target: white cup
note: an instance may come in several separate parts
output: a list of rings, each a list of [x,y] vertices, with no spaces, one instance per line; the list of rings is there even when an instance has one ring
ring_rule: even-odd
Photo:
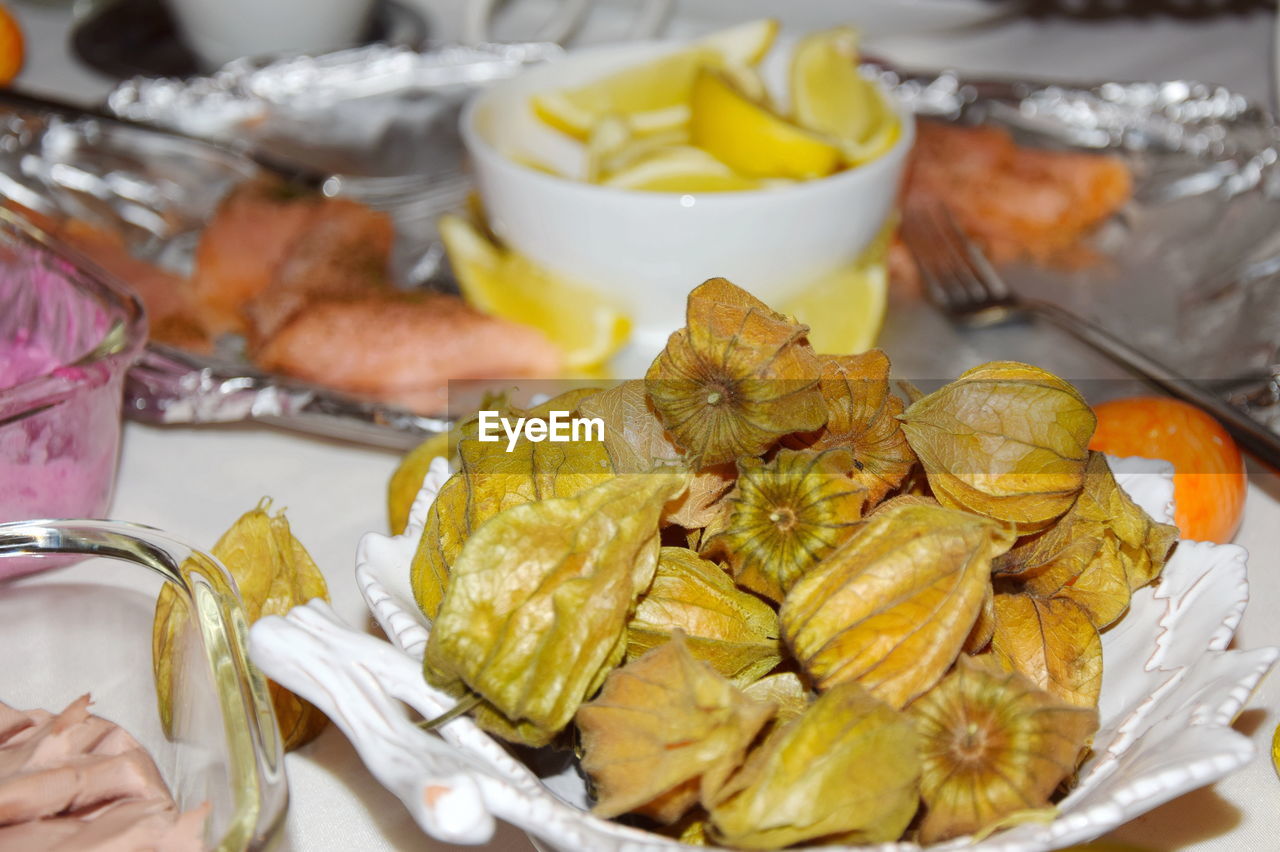
[[[375,0],[167,0],[178,28],[186,43],[206,66],[218,67],[236,58],[280,52],[322,52],[353,45],[363,37]]]
[[[630,191],[555,176],[517,162],[522,154],[554,166],[567,166],[580,149],[536,118],[528,105],[533,94],[580,84],[671,50],[675,43],[645,42],[588,48],[493,85],[471,100],[460,121],[489,224],[505,243],[537,263],[593,289],[628,313],[633,323],[633,350],[651,358],[665,343],[668,334],[682,324],[688,291],[707,278],[723,275],[770,304],[783,304],[813,281],[856,260],[881,230],[893,206],[915,133],[911,111],[893,100],[903,129],[897,142],[879,158],[856,168],[783,188],[698,194]]]

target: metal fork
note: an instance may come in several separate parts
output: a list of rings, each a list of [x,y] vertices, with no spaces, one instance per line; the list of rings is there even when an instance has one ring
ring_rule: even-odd
[[[920,270],[928,299],[955,322],[970,327],[988,327],[1031,316],[1046,320],[1169,395],[1201,408],[1219,421],[1239,445],[1273,467],[1280,467],[1280,437],[1237,407],[1140,352],[1098,326],[1054,304],[1020,297],[1012,291],[974,243],[962,232],[951,213],[939,204],[909,203],[903,213],[902,235]]]

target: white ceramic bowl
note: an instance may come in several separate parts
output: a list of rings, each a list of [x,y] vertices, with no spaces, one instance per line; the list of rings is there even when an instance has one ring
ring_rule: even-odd
[[[671,43],[646,42],[584,50],[497,84],[477,96],[462,114],[462,131],[491,227],[507,244],[542,265],[598,289],[631,314],[640,350],[656,352],[683,322],[686,297],[691,288],[709,277],[723,276],[775,305],[818,277],[854,260],[876,235],[892,207],[914,135],[913,117],[896,105],[903,127],[898,141],[886,154],[867,164],[824,178],[770,190],[690,194],[643,192],[606,187],[554,176],[514,161],[513,156],[530,156],[569,174],[578,173],[581,146],[538,121],[529,105],[532,94],[582,83],[672,49]]]
[[[322,600],[294,609],[285,617],[264,618],[251,628],[251,656],[268,676],[315,703],[349,736],[370,771],[402,801],[425,831],[442,842],[487,843],[499,818],[557,849],[608,852],[697,852],[674,840],[592,815],[581,775],[563,760],[540,763],[550,750],[523,751],[527,765],[464,716],[440,727],[438,737],[424,732],[405,717],[402,701],[429,719],[453,705],[453,698],[426,685],[421,666],[430,627],[412,600],[410,566],[429,506],[449,473],[444,459],[435,459],[411,510],[409,528],[399,537],[365,534],[357,553],[356,581],[391,644],[344,625]],[[1157,584],[1135,592],[1127,615],[1102,634],[1104,671],[1099,710],[1101,725],[1075,788],[1060,803],[1054,821],[1020,824],[979,841],[962,837],[930,848],[931,852],[1044,852],[1093,839],[1178,795],[1220,779],[1252,759],[1253,743],[1230,725],[1280,654],[1277,648],[1227,649],[1247,603],[1246,552],[1238,546],[1181,540]],[[1172,468],[1165,462],[1131,458],[1111,461],[1118,483],[1155,520],[1172,520]],[[877,846],[876,850],[920,850],[913,842]]]

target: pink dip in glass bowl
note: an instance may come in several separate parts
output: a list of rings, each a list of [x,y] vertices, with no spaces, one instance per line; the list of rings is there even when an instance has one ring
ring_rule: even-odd
[[[123,378],[145,341],[147,325],[138,299],[81,257],[61,248],[36,229],[0,209],[0,521],[55,518],[94,518],[103,516],[110,500],[118,457]],[[65,563],[55,559],[24,558],[0,561],[0,580]]]

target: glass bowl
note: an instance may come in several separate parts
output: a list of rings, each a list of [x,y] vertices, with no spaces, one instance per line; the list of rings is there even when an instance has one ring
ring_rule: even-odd
[[[182,811],[209,803],[211,810],[206,827],[206,849],[230,852],[266,849],[283,828],[288,799],[282,745],[265,680],[247,657],[247,621],[235,584],[217,560],[148,527],[104,521],[32,521],[0,524],[0,565],[11,560],[57,559],[67,555],[99,557],[67,571],[44,572],[0,585],[0,645],[7,663],[0,667],[0,701],[22,710],[40,708],[56,712],[87,692],[93,698],[92,712],[122,726],[150,752]],[[158,707],[152,667],[152,625],[157,595],[167,582],[179,593],[179,604],[193,614],[176,637],[171,731],[165,732]]]
[[[114,482],[119,448],[123,378],[146,341],[146,320],[138,298],[99,269],[10,212],[0,208],[0,351],[0,483],[0,521],[50,517],[100,517],[106,512]],[[51,560],[20,559],[0,561],[0,579],[58,564]]]

